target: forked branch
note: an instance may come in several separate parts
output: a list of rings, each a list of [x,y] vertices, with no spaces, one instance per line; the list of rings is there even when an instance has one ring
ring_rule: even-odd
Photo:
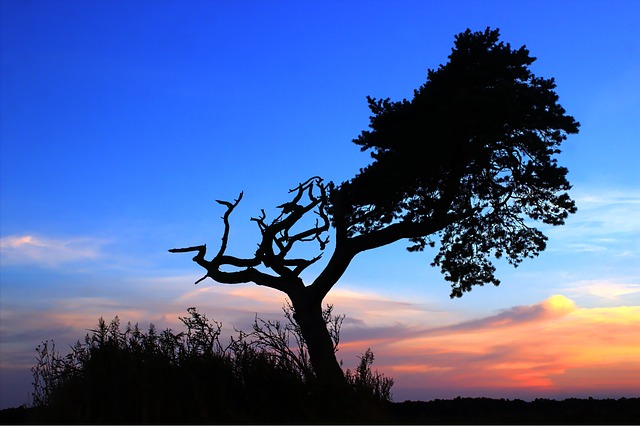
[[[268,223],[266,213],[262,210],[260,216],[251,218],[257,225],[262,237],[254,257],[244,258],[226,255],[230,231],[229,217],[242,199],[243,193],[233,202],[215,200],[227,209],[222,217],[224,228],[219,251],[211,261],[205,259],[206,245],[170,249],[171,253],[197,252],[193,260],[207,270],[206,274],[196,282],[196,284],[209,277],[221,283],[230,284],[253,282],[257,284],[275,288],[287,293],[292,289],[304,286],[298,275],[321,258],[322,253],[310,259],[300,258],[286,258],[296,243],[317,241],[322,252],[329,240],[324,234],[329,230],[330,224],[327,211],[327,187],[319,177],[313,177],[288,192],[295,194],[292,200],[279,206],[281,212],[272,222]],[[312,211],[317,215],[315,223],[309,227],[295,233],[291,231],[294,226],[299,225],[303,216]],[[231,267],[238,270],[232,272],[222,271],[221,267]],[[260,265],[273,273],[263,272],[257,269]]]

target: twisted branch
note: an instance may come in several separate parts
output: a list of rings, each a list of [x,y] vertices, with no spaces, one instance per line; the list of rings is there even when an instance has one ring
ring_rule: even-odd
[[[253,258],[240,258],[226,254],[230,230],[229,217],[242,199],[243,193],[233,202],[219,200],[215,201],[227,208],[222,218],[224,226],[220,249],[213,259],[209,261],[205,259],[206,245],[170,249],[171,253],[198,252],[192,260],[208,271],[203,277],[196,281],[196,284],[209,277],[220,283],[231,284],[252,282],[280,290],[287,293],[294,288],[305,287],[299,277],[302,272],[321,258],[329,238],[322,235],[329,230],[330,223],[327,211],[327,187],[319,177],[313,177],[288,192],[296,194],[292,200],[279,206],[280,214],[271,223],[267,223],[266,214],[263,209],[259,216],[251,218],[257,225],[262,237],[257,250]],[[317,241],[321,251],[319,255],[309,259],[298,258],[290,259],[286,257],[296,243]],[[299,222],[303,216],[314,210],[317,216],[314,226],[291,235],[291,228]],[[221,271],[221,266],[231,266],[240,269],[234,272]],[[259,265],[271,270],[274,274],[265,273],[258,270]],[[302,203],[305,194],[308,200]],[[313,192],[317,188],[318,195]]]

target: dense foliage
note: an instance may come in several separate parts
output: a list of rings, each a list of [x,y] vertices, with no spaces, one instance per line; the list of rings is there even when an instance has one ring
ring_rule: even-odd
[[[503,257],[515,265],[545,249],[546,237],[526,220],[539,220],[546,224],[561,225],[569,214],[577,210],[566,192],[571,187],[566,178],[567,169],[558,165],[555,156],[568,134],[577,133],[579,125],[558,103],[554,80],[535,76],[528,67],[536,60],[524,46],[516,49],[499,40],[499,30],[487,29],[483,32],[467,31],[458,35],[447,63],[434,70],[429,70],[426,83],[416,90],[411,100],[368,99],[371,113],[369,130],[364,131],[354,141],[364,151],[369,151],[374,161],[353,178],[339,185],[332,191],[334,223],[342,223],[350,235],[374,234],[394,224],[406,224],[405,238],[411,241],[410,251],[420,251],[436,242],[429,237],[438,234],[440,246],[432,265],[439,266],[452,287],[452,296],[460,296],[477,284],[499,283],[488,255]]]
[[[292,317],[291,308],[284,308],[288,322],[255,320],[251,333],[240,333],[225,345],[220,342],[221,324],[210,320],[194,308],[189,308],[189,316],[180,318],[187,331],[176,333],[169,329],[158,332],[152,324],[145,333],[136,325],[127,324],[123,331],[118,316],[108,324],[101,318],[96,329],[90,330],[82,342],[78,341],[69,354],[62,356],[56,350],[53,342],[44,342],[38,348],[37,364],[33,367],[35,418],[37,422],[97,423],[264,423],[348,421],[370,418],[383,409],[391,397],[392,380],[370,370],[374,355],[369,350],[362,356],[360,364],[354,371],[347,370],[346,377],[353,391],[350,398],[339,400],[319,388],[311,369],[305,344]],[[324,312],[337,343],[342,317],[332,315],[330,307]]]

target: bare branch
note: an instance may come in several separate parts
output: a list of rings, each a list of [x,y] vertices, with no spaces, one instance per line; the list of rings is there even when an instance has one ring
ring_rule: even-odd
[[[298,277],[303,271],[322,257],[322,253],[310,259],[286,259],[288,255],[296,243],[317,241],[322,252],[329,240],[328,236],[322,236],[329,230],[330,222],[327,211],[327,187],[319,177],[313,177],[288,192],[295,194],[292,200],[279,206],[280,213],[272,222],[268,223],[265,211],[261,209],[260,216],[250,218],[257,224],[262,237],[255,254],[253,258],[243,258],[226,255],[230,231],[229,217],[242,199],[243,193],[233,202],[216,200],[217,203],[226,207],[223,217],[224,230],[219,251],[211,261],[204,260],[206,245],[169,250],[174,253],[197,251],[194,261],[207,270],[207,274],[198,280],[196,284],[209,277],[221,283],[231,284],[252,282],[256,284],[278,289],[286,293],[304,285]],[[292,235],[289,231],[311,210],[318,216],[313,225]],[[276,273],[273,275],[257,270],[261,265]],[[226,266],[240,269],[230,272],[220,270]]]
[[[202,281],[206,279],[206,278],[210,275],[206,274],[204,276],[197,280],[194,284],[196,285],[200,283]]]
[[[243,192],[241,192],[238,197],[233,204],[226,201],[216,200],[217,203],[227,206],[227,210],[222,218],[224,223],[224,232],[222,238],[222,243],[219,251],[216,257],[222,256],[226,250],[228,241],[229,231],[230,226],[229,223],[229,217],[232,212],[242,199],[243,195]]]
[[[195,246],[191,247],[170,249],[169,252],[173,253],[177,253],[197,251],[198,253],[193,259],[193,261],[206,268],[208,267],[208,262],[204,258],[206,251],[206,245]]]
[[[196,246],[184,248],[179,248],[169,249],[168,251],[172,253],[190,252],[195,251],[206,250],[206,245],[199,245],[201,246]]]
[[[198,251],[197,255],[193,257],[193,261],[197,263],[208,271],[204,276],[194,283],[197,284],[205,279],[209,276],[209,271],[211,266],[211,262],[205,261],[204,257],[206,253],[206,245],[201,245],[197,246],[183,248],[176,248],[167,250],[172,253],[178,253]]]
[[[317,261],[320,257],[309,260],[298,259],[292,262],[285,258],[297,242],[306,242],[317,240],[322,251],[325,247],[329,237],[321,239],[320,234],[328,231],[330,223],[326,211],[327,198],[326,187],[319,177],[314,177],[301,184],[288,192],[296,194],[292,201],[280,205],[281,214],[274,220],[267,225],[264,210],[260,217],[252,218],[258,225],[262,235],[262,240],[256,253],[256,258],[261,259],[263,264],[273,270],[281,276],[298,276],[306,267]],[[302,217],[317,207],[316,214],[322,218],[322,225],[317,220],[314,226],[291,236],[290,229],[303,218]],[[300,203],[305,193],[309,201],[305,204]],[[317,197],[314,193],[314,188],[318,188],[320,193]],[[288,267],[295,266],[293,270]]]

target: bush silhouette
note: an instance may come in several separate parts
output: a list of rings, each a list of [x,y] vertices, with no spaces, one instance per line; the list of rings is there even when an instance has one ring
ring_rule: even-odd
[[[187,331],[176,333],[170,329],[158,332],[152,323],[146,332],[128,322],[123,331],[118,317],[107,323],[100,317],[97,327],[75,344],[69,354],[63,356],[56,350],[54,342],[45,341],[37,349],[37,363],[32,369],[34,377],[34,421],[52,423],[281,423],[353,421],[382,416],[385,403],[390,401],[393,381],[370,369],[374,358],[371,351],[367,350],[355,372],[347,369],[346,376],[353,392],[349,398],[332,398],[331,392],[321,388],[312,372],[304,342],[294,321],[292,307],[284,308],[288,322],[264,321],[256,316],[252,333],[241,332],[225,346],[220,343],[221,324],[210,320],[194,308],[188,308],[189,316],[180,318]],[[336,346],[342,317],[333,316],[329,306],[324,315],[334,326]]]

